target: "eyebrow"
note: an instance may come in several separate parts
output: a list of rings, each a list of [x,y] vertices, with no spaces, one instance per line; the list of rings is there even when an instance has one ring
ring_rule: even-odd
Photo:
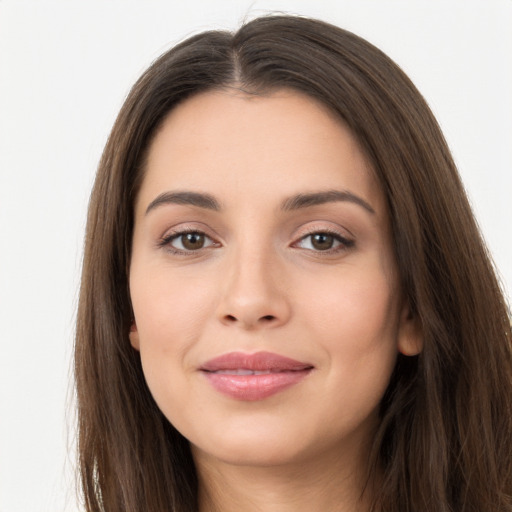
[[[282,204],[281,208],[285,211],[291,211],[318,205],[334,202],[350,202],[360,206],[372,214],[375,214],[375,211],[370,204],[360,197],[348,191],[329,190],[315,193],[299,194],[286,199]]]
[[[292,211],[333,202],[350,202],[360,206],[373,215],[375,211],[368,202],[356,195],[348,191],[329,190],[313,193],[298,194],[286,199],[281,205],[282,211]],[[165,192],[157,196],[148,206],[145,213],[146,214],[160,206],[168,204],[175,204],[193,206],[219,212],[221,209],[219,202],[210,194],[187,191],[177,191],[175,192]]]
[[[168,204],[174,204],[194,206],[215,211],[220,211],[220,206],[217,200],[212,196],[208,194],[186,191],[179,191],[175,192],[165,192],[157,196],[148,206],[145,213],[146,215],[151,211],[160,206]]]

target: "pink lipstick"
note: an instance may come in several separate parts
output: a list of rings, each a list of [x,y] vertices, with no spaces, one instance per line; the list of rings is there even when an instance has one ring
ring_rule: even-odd
[[[221,393],[239,400],[251,401],[262,400],[298,383],[310,373],[314,367],[310,364],[298,361],[269,352],[260,352],[253,354],[247,354],[239,352],[232,352],[213,359],[202,365],[200,369],[214,388]]]

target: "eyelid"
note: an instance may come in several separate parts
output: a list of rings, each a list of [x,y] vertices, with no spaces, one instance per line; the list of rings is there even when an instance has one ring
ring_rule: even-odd
[[[182,223],[167,229],[163,235],[157,241],[156,246],[173,254],[182,255],[197,255],[209,249],[221,247],[223,243],[219,241],[219,238],[211,233],[211,229],[201,223]],[[314,253],[322,254],[326,255],[346,251],[353,247],[355,244],[354,236],[345,228],[329,226],[324,223],[308,223],[308,225],[299,228],[293,242],[289,246],[293,248],[302,249]],[[201,234],[211,242],[206,246],[195,249],[180,249],[171,245],[172,241],[182,236],[191,233]],[[336,247],[323,250],[319,249],[299,247],[299,244],[307,238],[316,234],[326,234],[334,237],[337,242]]]
[[[172,254],[183,255],[196,255],[213,247],[219,247],[222,245],[206,226],[202,225],[184,223],[166,230],[164,234],[157,240],[157,247],[166,250]],[[172,246],[171,242],[181,236],[193,233],[195,233],[203,235],[212,242],[212,243],[204,247],[194,250],[180,249]]]
[[[343,231],[350,233],[346,230],[342,230],[342,229],[324,225],[315,225],[313,226],[309,226],[297,236],[291,246],[297,248],[306,250],[315,253],[326,255],[349,250],[355,245],[355,239],[351,233],[348,237]],[[316,234],[326,234],[334,237],[339,243],[338,247],[324,250],[319,250],[297,247],[298,244],[307,238]]]

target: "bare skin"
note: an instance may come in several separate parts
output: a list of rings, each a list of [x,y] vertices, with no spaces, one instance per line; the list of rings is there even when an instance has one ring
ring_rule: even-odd
[[[135,319],[129,339],[140,354],[145,377],[156,402],[169,421],[190,441],[199,477],[201,512],[282,512],[319,511],[366,512],[371,492],[363,495],[369,450],[378,420],[378,406],[388,384],[398,352],[411,355],[422,349],[417,329],[400,295],[384,198],[351,131],[314,101],[293,91],[279,91],[269,96],[249,97],[237,91],[217,91],[195,96],[171,111],[150,146],[145,176],[137,199],[130,276],[130,289]],[[293,360],[305,366],[299,370],[278,369],[262,376],[245,366],[210,369],[211,360],[233,355],[253,358],[263,353]],[[301,377],[284,388],[274,387],[274,381],[292,375]]]
[[[342,454],[332,452],[324,454],[324,459],[317,458],[309,464],[284,466],[266,467],[235,466],[228,464],[220,464],[205,457],[199,457],[200,493],[200,512],[234,512],[242,510],[249,512],[308,512],[312,510],[339,512],[364,512],[369,510],[371,491],[370,486],[366,486],[366,492],[361,492],[365,484],[365,475],[360,474],[361,468],[366,467],[366,460],[360,455],[368,452],[364,448],[353,444],[351,452]],[[348,466],[347,461],[353,462]]]

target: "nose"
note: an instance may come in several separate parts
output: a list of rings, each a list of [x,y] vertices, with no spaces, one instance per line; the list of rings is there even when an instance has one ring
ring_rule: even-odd
[[[226,325],[237,326],[246,330],[253,330],[278,327],[287,323],[291,314],[291,310],[288,291],[285,281],[285,274],[276,261],[267,255],[262,254],[256,255],[254,253],[249,256],[238,254],[228,262],[229,268],[223,281],[222,294],[218,312],[219,320]]]

